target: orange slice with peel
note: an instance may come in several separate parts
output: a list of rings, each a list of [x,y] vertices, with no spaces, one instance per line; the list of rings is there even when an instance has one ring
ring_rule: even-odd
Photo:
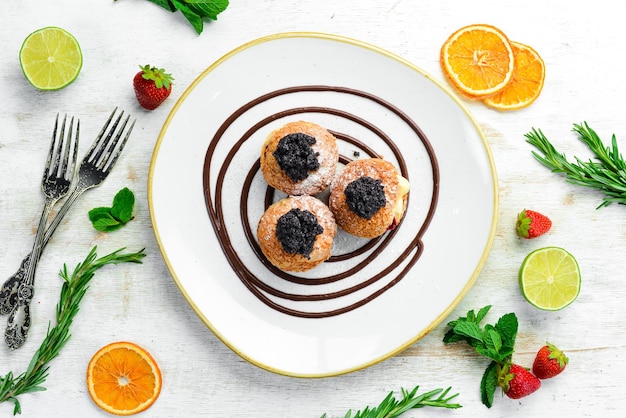
[[[131,342],[115,342],[105,346],[95,353],[89,363],[87,370],[87,384],[89,393],[95,403],[104,410],[112,414],[126,416],[144,411],[152,405],[159,396],[162,383],[162,378],[160,370],[155,360],[146,350]]]
[[[487,97],[496,93],[507,85],[513,76],[515,62],[513,50],[507,36],[499,29],[493,26],[485,24],[475,24],[460,28],[451,35],[442,46],[440,54],[440,62],[445,75],[451,83],[462,93],[470,98],[479,99]]]
[[[511,41],[511,45],[513,49],[515,58],[515,69],[511,80],[503,89],[491,96],[484,99],[484,103],[493,108],[501,110],[513,110],[522,108],[527,106],[534,102],[540,94],[544,84],[545,76],[545,65],[539,54],[532,48],[526,45],[516,42]]]

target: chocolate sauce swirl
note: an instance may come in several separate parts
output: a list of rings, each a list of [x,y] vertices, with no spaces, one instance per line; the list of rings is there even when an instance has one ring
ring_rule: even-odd
[[[223,251],[233,270],[248,290],[269,307],[285,314],[305,318],[321,318],[343,314],[363,306],[388,290],[404,278],[420,257],[423,251],[422,237],[434,216],[439,192],[439,171],[436,157],[430,142],[416,123],[400,109],[379,97],[363,91],[344,87],[316,85],[290,87],[270,92],[246,103],[226,119],[212,138],[205,156],[203,175],[204,195],[210,219]],[[230,148],[217,173],[215,193],[211,192],[211,181],[215,173],[211,169],[216,148],[229,127],[250,110],[267,101],[277,97],[302,92],[330,92],[355,96],[374,102],[394,114],[407,124],[426,150],[432,167],[433,189],[428,212],[423,223],[408,245],[381,271],[350,286],[333,292],[300,294],[284,292],[265,283],[241,259],[232,244],[220,202],[225,194],[224,182],[227,171],[235,156],[245,142],[255,133],[277,119],[299,114],[323,113],[352,121],[373,133],[390,149],[398,163],[400,174],[410,180],[407,165],[400,149],[381,129],[370,122],[341,109],[309,106],[288,109],[268,115],[251,126]],[[248,198],[254,178],[260,170],[260,163],[258,159],[250,168],[244,182],[240,197],[240,216],[244,233],[251,248],[265,268],[280,279],[309,287],[338,282],[361,272],[369,264],[384,252],[402,226],[403,219],[396,228],[380,237],[367,241],[364,245],[350,252],[332,256],[326,263],[341,263],[370,252],[359,264],[325,277],[304,278],[290,274],[275,267],[266,260],[259,247],[248,216]],[[282,305],[279,300],[299,302],[323,301],[350,295],[375,284],[384,278],[390,281],[363,298],[335,309],[322,311],[305,311]],[[378,153],[358,139],[346,134],[328,129],[338,140],[351,144],[370,157],[379,157]],[[266,208],[274,202],[276,190],[267,186],[264,204]],[[351,159],[341,154],[340,163],[347,164]],[[407,201],[407,208],[410,203],[410,194]]]

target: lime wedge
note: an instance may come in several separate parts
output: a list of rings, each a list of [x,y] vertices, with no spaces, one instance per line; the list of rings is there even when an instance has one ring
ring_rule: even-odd
[[[82,66],[82,54],[79,44],[73,36],[63,29],[56,27],[45,27],[30,34],[24,41],[20,50],[19,57],[21,68],[27,80],[35,87],[41,90],[58,90],[70,84],[77,78]]]
[[[534,306],[540,309],[552,311],[560,310],[572,303],[579,295],[581,284],[581,276],[577,261],[571,254],[562,248],[556,247],[545,247],[536,250],[527,255],[521,266],[519,274],[519,280],[521,291],[526,300]]]

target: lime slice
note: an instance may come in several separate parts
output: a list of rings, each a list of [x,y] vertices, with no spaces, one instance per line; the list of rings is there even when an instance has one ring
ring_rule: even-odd
[[[521,291],[526,300],[534,306],[540,309],[554,311],[562,309],[572,303],[577,297],[580,291],[581,279],[579,267],[575,258],[567,251],[558,247],[545,247],[536,250],[527,255],[521,266],[519,274],[519,280]]]
[[[73,36],[63,29],[56,27],[45,27],[30,34],[24,41],[20,50],[19,57],[21,68],[27,80],[35,87],[41,90],[58,90],[70,84],[77,78],[82,66],[82,54],[79,44]]]

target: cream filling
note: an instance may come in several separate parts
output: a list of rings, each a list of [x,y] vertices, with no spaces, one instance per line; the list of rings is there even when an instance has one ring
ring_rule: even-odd
[[[410,185],[408,180],[402,176],[398,175],[398,197],[396,201],[393,209],[394,217],[397,223],[402,218],[404,210],[404,196],[408,193],[410,189]]]

